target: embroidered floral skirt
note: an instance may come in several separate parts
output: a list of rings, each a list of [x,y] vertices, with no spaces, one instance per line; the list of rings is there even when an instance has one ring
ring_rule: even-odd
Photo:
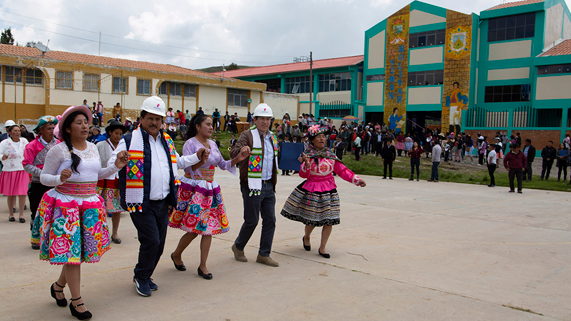
[[[107,213],[110,214],[123,212],[124,210],[121,206],[120,197],[120,193],[118,187],[119,179],[113,180],[99,180],[97,186],[97,192],[102,198],[104,202],[105,208]]]
[[[303,187],[306,181],[304,181],[292,192],[286,201],[281,212],[281,215],[291,220],[300,222],[306,225],[313,226],[336,225],[340,223],[340,203],[339,196],[336,189],[323,192],[310,192]]]
[[[110,249],[110,241],[105,209],[102,198],[98,195],[87,197],[78,197],[62,194],[54,189],[45,193],[41,201],[34,223],[32,238],[32,243],[40,244],[40,259],[48,261],[52,264],[75,264],[99,262],[103,253]]]
[[[190,233],[195,233],[201,235],[215,235],[228,232],[229,226],[222,195],[220,192],[220,187],[215,181],[209,182],[202,180],[192,180],[184,177],[180,179],[182,183],[178,190],[177,199],[177,205],[171,212],[169,222],[170,227],[177,228]]]

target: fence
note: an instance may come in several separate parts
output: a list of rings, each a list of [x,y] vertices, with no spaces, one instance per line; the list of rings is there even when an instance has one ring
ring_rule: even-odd
[[[562,127],[562,109],[539,109],[528,106],[522,106],[513,109],[512,127],[517,128],[540,127]],[[467,127],[483,128],[487,127],[496,128],[507,128],[509,124],[510,111],[506,109],[504,110],[490,110],[480,107],[474,107],[467,110],[466,121]],[[565,125],[568,126],[571,124],[571,119],[567,119]]]
[[[325,117],[333,117],[342,118],[349,115],[353,115],[353,105],[345,103],[341,101],[334,101],[329,103],[319,105],[319,112],[318,116],[322,118]]]

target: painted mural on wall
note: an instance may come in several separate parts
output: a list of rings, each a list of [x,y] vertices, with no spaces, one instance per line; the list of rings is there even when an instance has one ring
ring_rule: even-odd
[[[395,133],[405,129],[406,119],[406,100],[408,73],[408,41],[409,17],[410,7],[408,5],[387,19],[387,26],[385,72],[384,120]]]
[[[470,69],[472,45],[472,16],[449,10],[447,10],[447,20],[444,67],[442,122],[441,128],[442,132],[452,132],[457,133],[461,131],[463,111],[468,109],[469,103],[470,79]]]

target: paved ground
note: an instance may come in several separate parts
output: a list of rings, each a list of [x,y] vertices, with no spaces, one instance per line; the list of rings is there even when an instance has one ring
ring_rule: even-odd
[[[214,239],[208,267],[215,279],[208,281],[197,276],[198,244],[192,244],[182,256],[189,271],[181,272],[174,269],[169,256],[182,232],[170,228],[165,252],[153,278],[160,288],[149,298],[138,297],[131,282],[138,246],[135,230],[128,216],[124,214],[120,229],[123,244],[114,246],[99,264],[83,265],[82,295],[97,320],[449,320],[571,320],[571,295],[569,291],[571,280],[571,222],[568,193],[525,190],[523,195],[507,193],[507,189],[448,183],[411,182],[399,179],[390,181],[367,176],[368,187],[361,189],[339,180],[342,209],[342,223],[334,229],[328,248],[333,258],[327,260],[317,255],[318,233],[312,240],[313,252],[305,252],[300,244],[304,226],[279,216],[272,257],[282,264],[277,269],[255,263],[259,233],[253,237],[245,253],[251,262],[241,263],[234,260],[230,248],[242,221],[242,204],[237,178],[220,172],[216,178],[222,184],[232,231]],[[0,320],[72,320],[68,308],[58,308],[49,294],[49,287],[59,274],[60,268],[38,260],[38,252],[30,249],[28,225],[8,222],[5,213],[0,222],[0,275]],[[288,194],[301,180],[297,176],[279,178],[276,210],[278,214]],[[3,197],[0,201],[0,212],[7,213]],[[529,309],[535,313],[519,311],[513,308]]]

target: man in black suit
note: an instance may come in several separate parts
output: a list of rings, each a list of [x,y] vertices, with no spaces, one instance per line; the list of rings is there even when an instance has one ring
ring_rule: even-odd
[[[389,170],[389,179],[393,180],[392,179],[392,167],[393,163],[396,158],[396,150],[390,139],[386,141],[386,145],[383,147],[382,156],[384,163],[384,174],[383,179],[386,179],[387,175],[387,166]]]
[[[523,149],[523,152],[527,159],[527,163],[525,172],[524,173],[524,179],[529,182],[532,178],[532,164],[534,160],[536,152],[536,148],[532,145],[531,146],[531,142],[530,138],[525,140],[525,145]]]
[[[549,178],[550,172],[554,161],[557,155],[557,151],[553,146],[553,142],[549,141],[547,145],[542,151],[541,155],[543,159],[542,168],[542,174],[541,172],[540,180],[546,179],[547,181]]]

